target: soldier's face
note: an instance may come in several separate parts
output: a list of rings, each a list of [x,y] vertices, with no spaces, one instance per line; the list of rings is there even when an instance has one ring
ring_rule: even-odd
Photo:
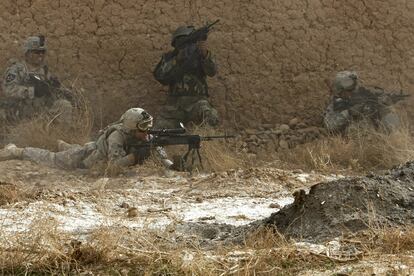
[[[144,132],[137,130],[135,132],[135,137],[137,140],[144,141],[149,141],[149,136],[147,132]]]
[[[28,52],[26,58],[28,63],[35,65],[39,65],[43,64],[45,59],[46,53],[46,51],[40,50],[33,50],[29,52]]]

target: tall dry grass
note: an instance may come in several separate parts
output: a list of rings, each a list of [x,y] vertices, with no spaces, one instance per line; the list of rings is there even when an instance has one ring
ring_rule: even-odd
[[[202,167],[198,160],[197,154],[189,155],[186,166],[188,168],[192,167],[193,171],[226,171],[226,170],[244,167],[247,165],[245,154],[240,151],[240,142],[237,138],[233,139],[227,138],[229,139],[216,139],[208,141],[201,141],[200,154],[202,162]],[[196,126],[187,130],[187,134],[201,135],[201,137],[225,135],[225,133],[220,130],[205,126],[202,127]],[[188,146],[184,145],[182,146],[172,146],[166,147],[168,154],[172,159],[175,156],[182,156],[188,151]],[[192,166],[192,160],[194,157],[194,163]],[[230,135],[233,133],[228,133],[226,134]]]
[[[22,147],[28,146],[48,149],[51,150],[57,150],[57,140],[61,139],[69,143],[78,144],[83,144],[89,140],[90,138],[93,126],[93,115],[88,101],[82,90],[72,86],[70,89],[73,98],[72,103],[73,107],[72,122],[70,125],[65,124],[57,121],[55,116],[45,112],[29,120],[25,120],[9,128],[8,133],[5,138],[6,142],[14,143]]]
[[[284,153],[279,156],[283,162],[295,165],[305,169],[325,171],[348,170],[364,172],[364,171],[387,169],[398,164],[414,159],[414,139],[410,131],[408,124],[404,124],[398,129],[390,133],[381,129],[377,129],[365,122],[356,123],[349,127],[345,135],[332,135],[305,145],[301,145],[287,153]]]
[[[195,237],[182,237],[178,240],[168,232],[160,232],[148,229],[138,230],[103,226],[79,237],[60,231],[58,221],[44,217],[34,219],[27,231],[16,233],[0,232],[0,273],[6,275],[20,275],[43,274],[68,275],[84,273],[91,275],[231,275],[296,275],[300,272],[316,269],[332,269],[346,262],[354,262],[358,259],[342,260],[298,248],[294,241],[288,239],[271,228],[261,228],[247,236],[246,241],[242,244],[230,244],[224,245],[218,242],[213,246],[201,248]],[[406,254],[414,249],[414,232],[412,227],[396,229],[373,229],[341,242],[355,244],[365,257],[377,258],[378,254]]]

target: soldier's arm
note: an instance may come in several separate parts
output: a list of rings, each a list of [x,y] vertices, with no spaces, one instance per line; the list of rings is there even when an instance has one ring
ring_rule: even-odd
[[[34,87],[25,83],[25,76],[21,68],[17,65],[13,65],[7,69],[4,75],[3,82],[3,91],[4,95],[8,98],[15,99],[32,99],[34,96]]]
[[[216,75],[217,71],[217,67],[213,57],[212,56],[211,51],[209,51],[206,57],[202,59],[202,66],[204,71],[207,76],[212,77]]]
[[[158,82],[159,81],[161,84],[168,85],[172,83],[173,83],[182,76],[183,72],[182,68],[181,67],[177,62],[177,58],[176,56],[172,56],[168,53],[163,55],[161,60],[157,65],[154,71],[154,76]]]
[[[108,145],[108,154],[107,158],[110,164],[113,165],[121,167],[126,167],[131,166],[135,164],[135,159],[134,154],[127,154],[127,153],[124,148],[124,139],[122,135],[122,134],[117,131],[113,131],[107,139]]]

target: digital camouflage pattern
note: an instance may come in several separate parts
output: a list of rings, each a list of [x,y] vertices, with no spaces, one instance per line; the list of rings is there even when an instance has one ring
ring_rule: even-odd
[[[400,126],[400,120],[393,107],[394,102],[391,99],[391,97],[382,91],[374,88],[370,89],[363,87],[357,86],[352,90],[347,92],[349,96],[338,94],[339,95],[334,95],[325,112],[324,119],[324,124],[327,130],[331,132],[342,132],[353,122],[365,119],[369,121],[377,127],[381,126],[390,131]],[[361,95],[375,95],[375,97],[369,98],[361,97]],[[372,102],[374,98],[376,102]]]
[[[46,111],[53,116],[58,115],[57,121],[69,124],[72,122],[72,106],[70,101],[55,92],[61,86],[57,79],[52,76],[48,70],[48,66],[32,66],[24,61],[14,61],[6,70],[3,77],[2,88],[2,94],[0,98],[0,120],[4,122],[17,122],[23,119],[31,118],[35,115]]]
[[[161,147],[155,147],[152,151],[148,148],[142,151],[138,152],[129,146],[133,143],[135,146],[141,142],[133,137],[133,132],[127,129],[121,124],[116,124],[108,127],[102,132],[96,141],[88,143],[84,145],[66,145],[64,150],[57,152],[52,152],[48,150],[37,148],[27,147],[22,150],[21,156],[15,156],[16,158],[34,162],[57,168],[70,170],[77,169],[89,169],[96,166],[107,165],[114,167],[126,167],[141,163],[145,160],[152,154],[165,166],[168,167],[172,164],[167,158],[165,150]]]
[[[215,76],[217,69],[210,51],[206,57],[202,57],[196,44],[190,44],[176,55],[171,52],[164,54],[155,69],[154,76],[161,84],[169,86],[169,92],[166,104],[162,109],[156,122],[156,128],[176,128],[180,122],[186,123],[191,122],[200,123],[204,122],[210,125],[214,126],[218,124],[218,112],[212,106],[208,100],[209,94],[206,78]]]

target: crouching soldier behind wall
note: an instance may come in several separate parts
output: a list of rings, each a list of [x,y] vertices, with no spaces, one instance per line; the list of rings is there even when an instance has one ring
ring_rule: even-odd
[[[215,127],[219,122],[217,110],[213,108],[208,99],[209,95],[207,81],[207,76],[212,77],[216,74],[216,65],[213,60],[211,51],[208,50],[207,41],[199,41],[194,44],[188,44],[184,49],[177,49],[164,54],[154,70],[154,76],[161,84],[169,86],[168,98],[165,106],[161,109],[159,118],[156,121],[156,128],[177,128],[180,122],[187,123],[192,122],[196,124],[204,123]],[[195,30],[193,26],[181,26],[173,33],[171,45],[175,47],[177,42],[189,35]]]
[[[384,93],[383,89],[375,88],[368,88],[360,86],[357,73],[349,71],[338,72],[334,80],[334,85],[333,89],[334,95],[325,112],[324,119],[324,124],[326,129],[331,132],[338,133],[344,132],[351,123],[356,121],[365,120],[377,127],[383,127],[388,131],[392,131],[400,126],[400,120],[392,105],[396,102],[391,94]]]
[[[131,108],[124,113],[119,121],[106,127],[100,134],[96,141],[90,142],[82,146],[68,144],[59,140],[59,152],[53,152],[43,149],[27,147],[25,148],[19,148],[12,144],[7,145],[4,149],[0,150],[0,161],[15,159],[27,160],[53,167],[70,170],[77,169],[89,169],[99,165],[108,165],[112,169],[132,166],[136,164],[140,164],[151,155],[151,149],[148,147],[137,147],[138,145],[149,141],[152,137],[146,132],[152,127],[153,119],[151,115],[141,108]],[[167,157],[166,153],[162,147],[157,147],[152,150],[155,156],[166,168],[170,168],[173,163]]]
[[[56,122],[63,122],[68,125],[72,122],[72,106],[70,100],[71,97],[70,92],[62,88],[60,83],[56,77],[51,74],[47,65],[46,58],[47,48],[44,36],[36,36],[28,37],[24,44],[24,60],[20,61],[14,60],[10,66],[5,71],[2,84],[2,95],[0,98],[0,121],[11,122],[32,118],[35,114],[39,114],[47,111],[51,116],[56,117]]]

